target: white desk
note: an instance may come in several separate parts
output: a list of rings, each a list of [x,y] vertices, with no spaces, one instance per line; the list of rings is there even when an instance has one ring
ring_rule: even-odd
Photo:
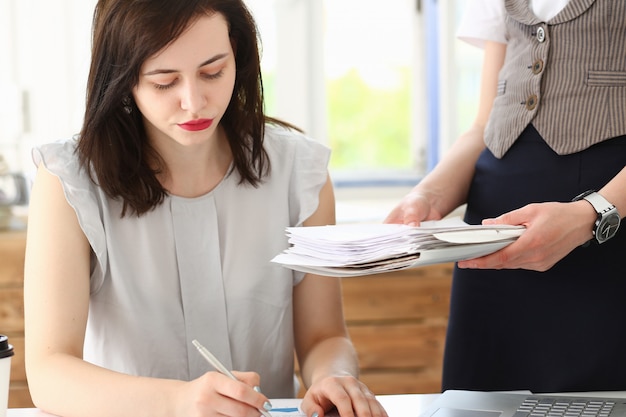
[[[388,413],[389,417],[395,417],[416,416],[438,397],[438,394],[407,394],[405,395],[382,395],[377,397]],[[7,413],[7,417],[54,417],[52,415],[33,408],[22,408],[20,409],[9,409]]]
[[[379,395],[377,397],[388,413],[389,417],[396,417],[417,416],[431,404],[434,400],[438,398],[439,394],[401,394],[399,395]],[[7,417],[56,417],[52,415],[33,408],[29,409],[9,409],[7,413]],[[614,391],[610,392],[590,392],[584,393],[585,396],[600,397],[605,397],[626,398],[626,391]],[[580,396],[582,393],[559,393],[556,395],[573,396]],[[292,400],[296,402],[300,400]]]

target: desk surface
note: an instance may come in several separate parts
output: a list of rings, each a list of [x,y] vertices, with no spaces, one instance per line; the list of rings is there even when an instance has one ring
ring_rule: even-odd
[[[403,395],[381,395],[377,397],[388,413],[389,417],[398,417],[410,415],[416,416],[438,397],[438,394],[407,394]],[[21,409],[9,409],[7,412],[7,417],[53,417],[51,414],[45,413],[37,409]]]
[[[388,413],[389,417],[394,417],[417,416],[437,399],[440,394],[401,394],[399,395],[379,395],[377,397]],[[16,408],[7,410],[7,417],[56,417],[52,415],[34,408]],[[614,391],[610,392],[588,392],[584,393],[585,396],[594,397],[603,397],[626,398],[626,391]],[[294,406],[299,403],[300,399],[291,399],[287,400],[271,400],[274,402],[279,402],[278,406]],[[580,396],[582,393],[558,393],[555,395],[572,396]],[[523,391],[516,391],[520,393]]]

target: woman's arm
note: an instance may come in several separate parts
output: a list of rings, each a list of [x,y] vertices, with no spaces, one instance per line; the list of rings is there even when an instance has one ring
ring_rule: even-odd
[[[459,268],[502,269],[526,269],[540,271],[546,271],[577,247],[590,240],[593,236],[592,232],[597,216],[594,208],[585,200],[564,203],[553,202],[529,204],[521,208],[504,214],[494,219],[484,219],[483,224],[509,224],[526,226],[526,231],[512,244],[492,254],[479,258],[458,262]],[[616,207],[622,219],[626,213],[626,166],[603,187],[598,192]]]
[[[301,283],[294,288],[294,324],[296,348],[301,367],[301,372],[304,383],[308,387],[323,377],[338,373],[358,377],[359,366],[355,351],[349,339],[344,320],[340,284],[340,279],[307,274]],[[333,189],[329,178],[320,193],[320,203],[316,212],[304,222],[304,226],[335,225],[335,209]],[[339,349],[335,351],[316,345],[324,340],[325,345],[337,345]]]
[[[267,398],[253,390],[252,386],[259,385],[259,376],[253,373],[237,373],[238,378],[244,382],[233,381],[217,372],[210,372],[191,382],[132,376],[114,372],[91,364],[81,359],[89,306],[90,246],[78,222],[76,214],[66,200],[59,179],[44,168],[40,167],[32,190],[28,224],[24,291],[26,351],[26,367],[31,395],[36,406],[46,411],[66,417],[110,417],[119,416],[140,417],[211,416],[222,415],[258,417],[257,408],[262,407]]]
[[[294,327],[296,351],[304,383],[309,388],[303,401],[302,408],[310,417],[314,412],[321,416],[335,405],[342,417],[355,417],[386,416],[385,411],[365,385],[358,381],[359,364],[356,353],[348,334],[343,314],[340,279],[307,274],[301,283],[294,288]],[[320,203],[316,212],[303,223],[306,226],[335,224],[334,197],[330,178],[320,192]]]
[[[482,72],[478,111],[474,123],[454,144],[432,171],[412,189],[392,211],[384,221],[388,223],[400,223],[416,225],[425,220],[436,220],[440,219],[461,205],[465,203],[477,159],[485,147],[484,140],[484,132],[494,100],[496,96],[499,72],[503,64],[506,50],[506,44],[487,41],[485,45],[485,51]]]
[[[79,225],[76,214],[66,200],[59,179],[44,168],[40,167],[33,187],[30,204],[26,254],[24,294],[25,310],[26,364],[30,392],[36,406],[50,412],[68,417],[90,415],[165,415],[164,394],[172,391],[173,385],[159,390],[154,389],[150,401],[141,401],[142,397],[150,396],[150,390],[141,390],[136,378],[120,375],[92,365],[82,360],[83,345],[88,312],[89,296],[90,246]],[[139,404],[154,404],[154,414],[145,409],[137,409]]]

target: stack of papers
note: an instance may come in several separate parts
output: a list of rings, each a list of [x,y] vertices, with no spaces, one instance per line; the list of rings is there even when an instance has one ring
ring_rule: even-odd
[[[526,229],[522,226],[500,225],[467,225],[459,217],[438,221],[424,222],[418,227],[394,224],[351,224],[347,225],[287,228],[286,232],[289,238],[290,248],[273,258],[272,262],[277,263],[294,270],[328,276],[345,277],[367,275],[431,264],[456,261],[478,257],[497,251],[516,240]]]

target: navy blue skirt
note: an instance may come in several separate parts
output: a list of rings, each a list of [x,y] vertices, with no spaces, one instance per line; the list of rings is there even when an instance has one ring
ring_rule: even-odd
[[[450,314],[445,351],[442,389],[501,390],[529,390],[537,392],[626,390],[626,221],[615,238],[603,244],[577,248],[547,272],[519,270],[486,270],[454,269]],[[469,194],[465,221],[471,224],[479,224],[483,218],[494,217],[533,202],[561,201],[566,202],[586,190],[600,188],[626,166],[626,136],[605,141],[579,153],[561,156],[550,149],[533,127],[529,126],[502,159],[497,159],[486,149],[479,158]]]

